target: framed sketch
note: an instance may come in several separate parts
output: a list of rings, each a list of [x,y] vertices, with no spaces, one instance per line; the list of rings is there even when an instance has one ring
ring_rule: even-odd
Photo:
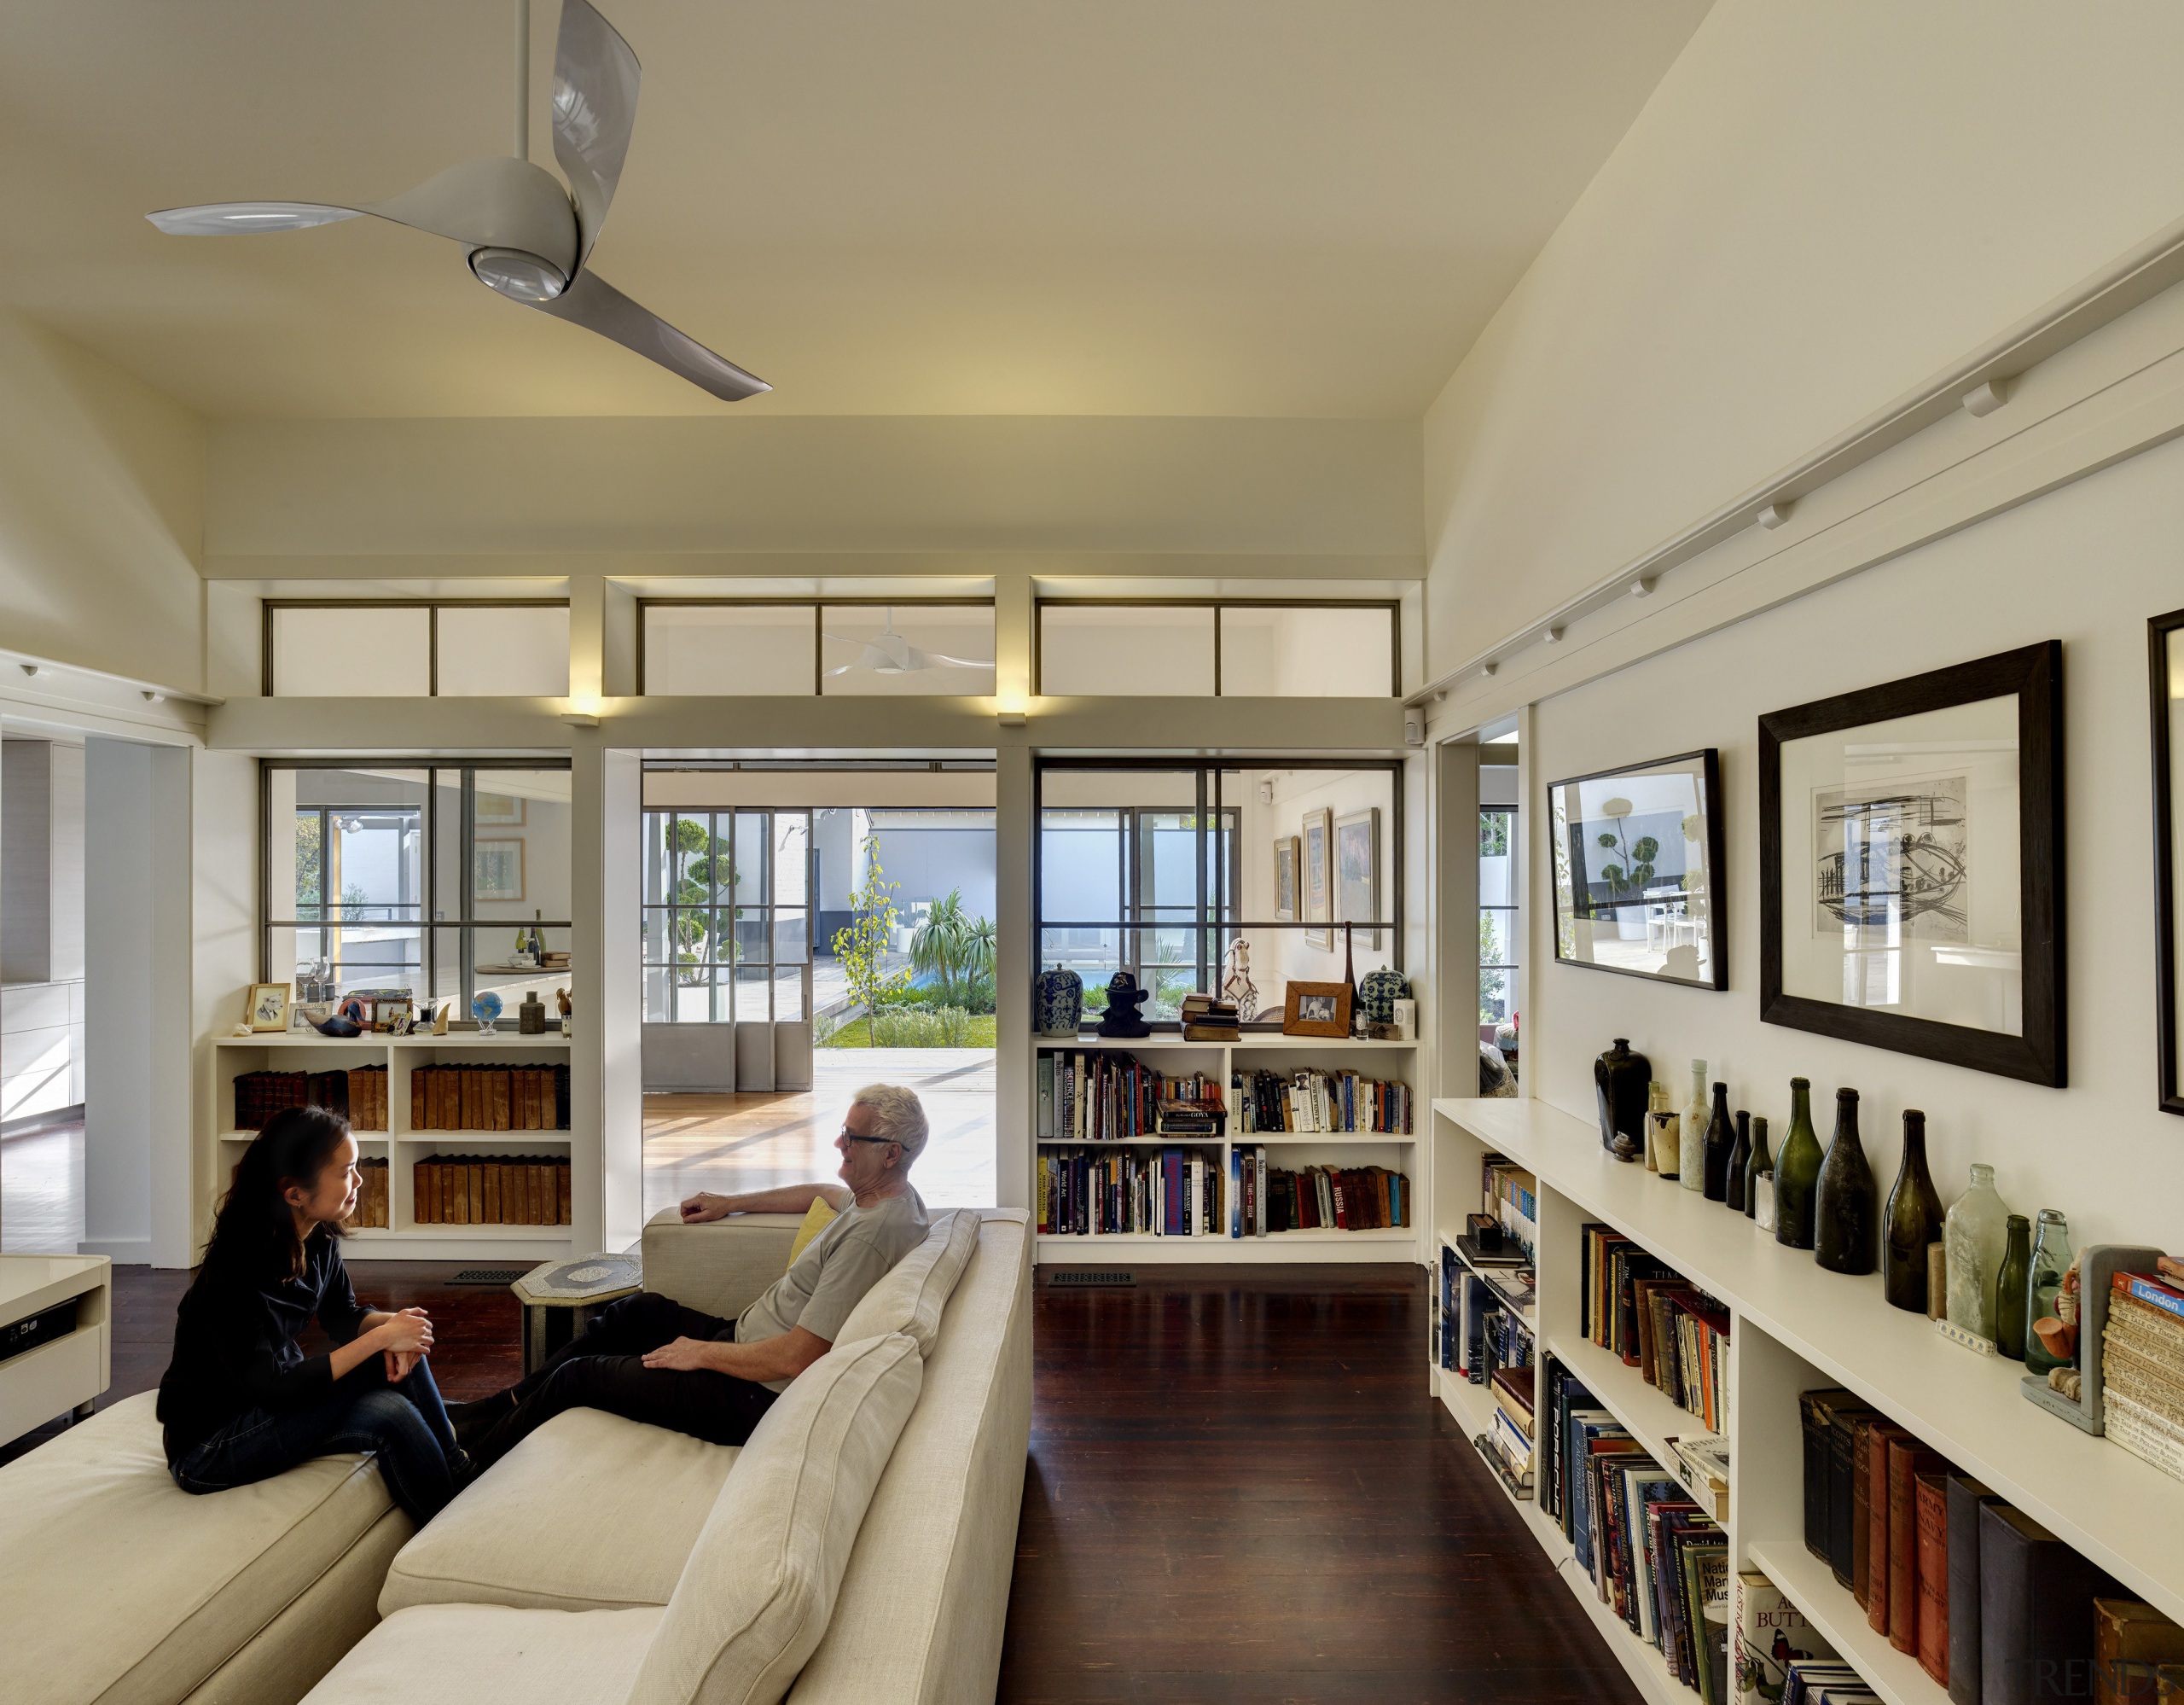
[[[473,794],[473,824],[479,827],[522,827],[525,823],[526,801],[520,796],[478,789]]]
[[[473,899],[479,903],[520,902],[525,899],[524,841],[519,838],[481,840],[473,841]]]
[[[407,1034],[413,1021],[414,1005],[410,998],[382,996],[373,1002],[371,1027],[377,1033]]]
[[[1380,812],[1375,806],[1345,814],[1335,823],[1336,921],[1353,922],[1380,921]],[[1381,946],[1380,930],[1365,931],[1356,938],[1357,944],[1376,951]]]
[[[268,983],[252,984],[247,999],[246,1021],[252,1033],[284,1032],[289,1026],[290,983]]]
[[[1292,981],[1287,983],[1282,1029],[1284,1034],[1339,1039],[1350,1037],[1352,1019],[1352,991],[1347,983]]]
[[[1288,922],[1298,918],[1299,869],[1299,837],[1293,835],[1275,837],[1275,843],[1274,920]]]
[[[1323,807],[1304,813],[1302,822],[1301,850],[1301,879],[1304,921],[1323,927],[1304,932],[1306,944],[1326,951],[1333,948],[1333,823],[1331,810]]]
[[[2176,854],[2183,835],[2184,790],[2176,767],[2184,761],[2184,609],[2148,621],[2153,772],[2158,1026],[2159,1104],[2163,1111],[2184,1115],[2184,1085],[2179,1085],[2180,1062],[2184,1061],[2184,1034],[2180,1034],[2180,991],[2184,991],[2184,957],[2180,957],[2179,925],[2184,912]]]
[[[2052,641],[1760,718],[1762,1020],[2052,1086],[2065,1084],[2060,642]]]
[[[1555,928],[1555,958],[1561,963],[1714,990],[1728,988],[1724,836],[1717,749],[1708,748],[1554,783],[1548,788]]]

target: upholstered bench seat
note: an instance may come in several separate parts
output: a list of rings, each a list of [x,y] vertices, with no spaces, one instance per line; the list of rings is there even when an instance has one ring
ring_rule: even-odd
[[[196,1497],[180,1491],[166,1469],[153,1393],[118,1403],[0,1470],[0,1637],[9,1705],[172,1705],[183,1701],[247,1698],[264,1705],[297,1699],[373,1625],[377,1590],[392,1557],[414,1530],[392,1503],[373,1460],[356,1453],[322,1458],[258,1484]]]
[[[432,1603],[413,1606],[391,1616],[345,1659],[327,1683],[344,1705],[624,1705],[665,1611],[659,1606],[576,1612],[514,1609],[497,1604]]]

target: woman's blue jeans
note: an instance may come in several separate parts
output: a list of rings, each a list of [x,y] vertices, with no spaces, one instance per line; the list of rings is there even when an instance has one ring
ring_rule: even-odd
[[[328,1396],[286,1411],[254,1408],[239,1416],[170,1465],[175,1481],[186,1493],[213,1493],[269,1479],[315,1457],[351,1452],[374,1452],[392,1498],[421,1527],[454,1497],[455,1437],[427,1363],[421,1360],[401,1382],[386,1381],[382,1358],[375,1355],[337,1382]]]

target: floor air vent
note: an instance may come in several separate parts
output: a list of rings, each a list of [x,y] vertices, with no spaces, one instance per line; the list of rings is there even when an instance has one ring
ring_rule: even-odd
[[[447,1283],[456,1285],[497,1286],[512,1284],[533,1270],[531,1266],[464,1268],[459,1271]]]
[[[1116,1287],[1135,1287],[1134,1275],[1124,1271],[1058,1271],[1050,1277],[1049,1283],[1052,1288]]]

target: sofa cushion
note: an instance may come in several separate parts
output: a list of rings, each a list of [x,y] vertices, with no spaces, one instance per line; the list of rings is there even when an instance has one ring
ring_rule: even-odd
[[[642,1248],[645,1287],[691,1307],[731,1320],[783,1276],[800,1217],[790,1214],[735,1214],[717,1221],[682,1225],[677,1209],[670,1207],[654,1215],[644,1230]]]
[[[767,1705],[781,1699],[827,1628],[840,1581],[872,1494],[919,1394],[923,1363],[911,1338],[893,1335],[837,1346],[792,1382],[756,1428],[707,1518],[629,1696],[633,1705]]]
[[[404,1609],[382,1622],[347,1653],[305,1697],[305,1705],[621,1705],[663,1614],[658,1607],[574,1612],[514,1609],[498,1605],[431,1604]]]
[[[806,1246],[839,1215],[836,1210],[824,1196],[814,1196],[800,1224],[791,1245],[787,1267],[793,1267]]]
[[[530,1435],[407,1544],[388,1573],[378,1602],[382,1615],[421,1603],[491,1603],[519,1608],[600,1609],[666,1603],[739,1450],[594,1410],[575,1409],[557,1416]]]
[[[0,1470],[0,1651],[6,1654],[9,1705],[163,1705],[183,1699],[349,1551],[392,1506],[372,1458],[354,1453],[315,1458],[269,1481],[210,1494],[188,1495],[173,1484],[164,1456],[154,1393],[124,1399]]]
[[[944,1312],[962,1273],[978,1248],[981,1222],[976,1210],[958,1210],[934,1216],[926,1240],[904,1255],[860,1301],[841,1328],[839,1339],[845,1343],[897,1332],[911,1336],[924,1358],[932,1356]]]

